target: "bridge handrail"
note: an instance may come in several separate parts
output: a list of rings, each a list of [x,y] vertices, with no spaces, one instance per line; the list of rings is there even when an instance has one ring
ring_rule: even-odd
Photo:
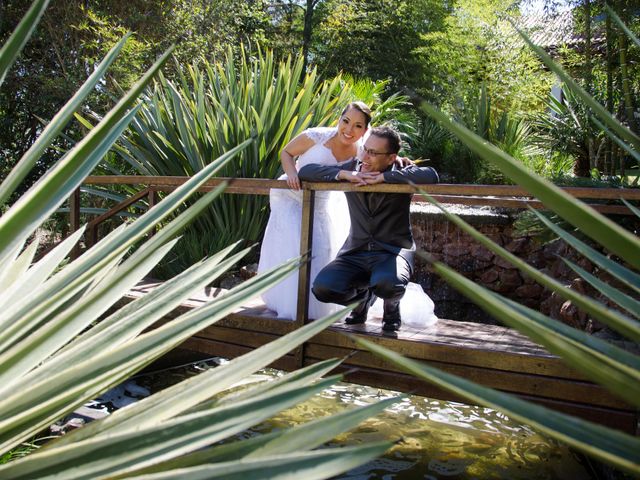
[[[399,193],[415,193],[419,188],[431,195],[439,202],[448,204],[487,205],[515,208],[525,208],[529,206],[536,208],[545,207],[521,187],[508,185],[433,184],[416,186],[401,184],[383,184],[361,187],[348,183],[327,183],[303,182],[303,202],[300,249],[301,256],[311,251],[313,227],[313,207],[316,191],[336,190],[341,191],[355,191]],[[190,177],[184,176],[117,176],[88,176],[83,183],[94,185],[138,185],[146,187],[135,196],[122,202],[90,223],[87,234],[88,244],[96,241],[96,230],[99,222],[109,218],[144,196],[148,194],[150,207],[155,204],[157,192],[169,192],[183,184]],[[224,182],[229,182],[225,193],[268,195],[271,188],[289,188],[285,181],[266,179],[244,178],[213,178],[204,184],[198,191],[209,191]],[[615,188],[564,187],[563,190],[577,198],[604,200],[640,200],[640,189]],[[299,270],[297,315],[295,322],[299,327],[308,321],[308,310],[310,275],[309,263],[305,262]],[[80,189],[72,195],[70,203],[71,230],[75,231],[80,226]],[[604,213],[632,214],[626,206],[614,205],[591,205]],[[414,201],[421,199],[421,195],[414,195]]]

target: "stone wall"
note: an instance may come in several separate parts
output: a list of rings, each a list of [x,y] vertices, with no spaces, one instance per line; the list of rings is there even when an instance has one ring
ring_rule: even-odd
[[[417,249],[430,253],[433,258],[444,263],[478,284],[568,324],[592,332],[602,328],[572,305],[519,272],[516,268],[480,245],[471,237],[446,220],[434,207],[419,204],[412,206],[412,223]],[[576,290],[598,297],[595,291],[566,265],[562,258],[569,259],[589,272],[605,278],[607,272],[600,272],[587,260],[561,240],[556,240],[546,243],[539,239],[539,234],[517,232],[513,224],[518,212],[500,213],[484,208],[451,207],[453,212],[458,214],[478,230],[509,251],[538,269]],[[498,322],[430,271],[427,261],[417,256],[413,281],[420,283],[434,301],[437,315],[444,318],[486,323]],[[638,221],[631,225],[632,230],[638,231]]]

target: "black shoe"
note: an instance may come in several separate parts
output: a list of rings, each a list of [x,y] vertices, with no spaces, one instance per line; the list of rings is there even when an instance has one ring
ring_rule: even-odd
[[[345,318],[344,323],[348,325],[364,324],[367,319],[368,309],[364,309],[366,310],[362,312],[357,312],[354,310],[350,313],[348,317]]]
[[[355,308],[352,311],[346,319],[344,320],[345,324],[351,325],[362,324],[366,322],[368,314],[369,307],[372,305],[376,298],[372,291],[368,289],[365,294],[363,301]]]
[[[399,330],[401,324],[401,320],[399,308],[399,301],[384,301],[384,311],[382,321],[382,331],[393,332]]]
[[[400,329],[401,323],[401,322],[400,318],[394,319],[387,319],[383,318],[382,330],[388,332],[394,332]]]

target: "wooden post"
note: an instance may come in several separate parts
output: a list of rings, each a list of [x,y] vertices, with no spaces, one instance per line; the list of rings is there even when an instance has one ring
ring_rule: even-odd
[[[299,328],[308,322],[308,308],[309,302],[311,251],[312,246],[315,191],[305,189],[303,192],[300,250],[300,255],[308,255],[308,261],[304,262],[299,269],[298,284],[298,297],[296,320],[296,327]],[[295,358],[297,366],[302,367],[304,363],[304,344],[295,350]]]
[[[77,188],[72,194],[69,201],[70,213],[70,229],[71,233],[76,232],[80,227],[80,188]],[[79,244],[76,244],[71,251],[70,254],[71,259],[76,259],[80,253]]]
[[[158,201],[158,197],[157,192],[153,187],[149,187],[148,196],[148,208],[149,210],[154,207],[157,203]],[[150,230],[149,235],[150,237],[156,234],[158,226],[156,225]]]

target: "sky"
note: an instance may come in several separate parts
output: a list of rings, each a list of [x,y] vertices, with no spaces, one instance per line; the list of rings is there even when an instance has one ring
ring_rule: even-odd
[[[520,9],[523,14],[543,11],[545,2],[544,0],[526,0],[523,5],[521,5]],[[558,5],[558,11],[565,11],[571,8],[566,0],[555,0]]]

